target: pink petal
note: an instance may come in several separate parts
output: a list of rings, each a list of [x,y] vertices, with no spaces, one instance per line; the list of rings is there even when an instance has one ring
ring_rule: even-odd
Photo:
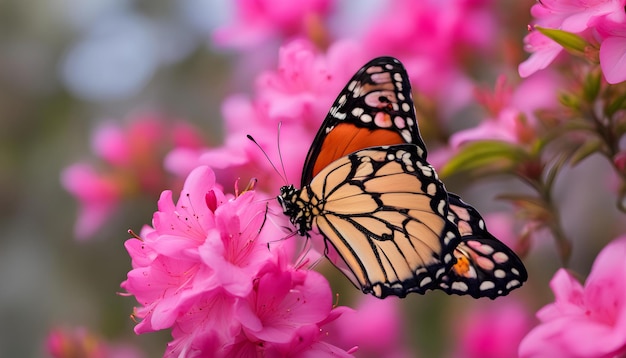
[[[568,329],[569,321],[562,319],[545,324],[541,324],[535,328],[524,338],[520,344],[518,352],[520,358],[542,358],[546,357],[555,358],[571,358],[572,354],[567,349],[558,338],[561,332]]]
[[[79,163],[64,169],[61,175],[61,183],[68,192],[75,196],[79,203],[79,212],[74,231],[77,239],[85,239],[95,234],[109,218],[118,206],[122,194],[120,186],[116,181],[96,173],[94,169],[88,165]]]
[[[540,320],[545,322],[554,319],[562,317],[564,315],[578,315],[584,313],[584,293],[582,285],[565,269],[559,269],[550,282],[550,286],[554,292],[555,298],[555,303],[546,306],[537,312],[537,316]]]
[[[600,49],[600,64],[604,75],[608,83],[615,84],[626,81],[626,37],[609,37],[602,42]]]
[[[550,65],[563,48],[557,43],[546,37],[538,31],[534,30],[527,35],[524,40],[527,51],[532,53],[530,57],[518,66],[518,71],[521,77],[527,77],[539,70],[543,69]]]
[[[102,158],[114,166],[126,166],[130,163],[132,156],[130,147],[123,128],[118,124],[113,121],[107,121],[99,126],[94,133],[92,140],[92,145],[94,153]]]

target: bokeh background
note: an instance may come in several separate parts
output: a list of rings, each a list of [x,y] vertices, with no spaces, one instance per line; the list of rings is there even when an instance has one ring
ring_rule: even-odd
[[[60,171],[74,162],[93,159],[90,141],[94,129],[106,119],[123,123],[135,114],[149,111],[171,119],[183,119],[195,125],[204,141],[217,146],[223,139],[222,103],[230,93],[252,93],[254,77],[262,69],[275,69],[280,39],[269,43],[260,57],[217,46],[211,37],[216,28],[232,21],[234,3],[222,0],[135,1],[131,0],[0,1],[0,357],[46,357],[46,336],[57,327],[84,327],[105,341],[131,345],[149,357],[161,355],[169,336],[167,331],[135,337],[130,317],[135,299],[117,295],[131,263],[123,246],[129,227],[137,230],[150,221],[158,196],[142,196],[126,202],[91,240],[76,240],[73,229],[78,209],[76,200],[61,186]],[[554,196],[562,212],[562,222],[574,246],[570,268],[585,277],[598,251],[624,228],[615,207],[609,166],[600,158],[591,158],[575,168],[562,172]],[[497,311],[499,303],[444,295],[436,291],[425,296],[411,296],[402,301],[404,337],[411,350],[424,357],[451,356],[462,343],[459,330],[483,319],[471,317],[472,312]],[[495,45],[498,61],[472,65],[475,83],[492,86],[501,70],[516,78],[515,65],[525,58],[522,41],[534,1],[493,1],[494,14],[507,40]],[[512,294],[511,302],[523,312],[520,326],[528,329],[535,324],[533,312],[553,299],[547,283],[561,263],[549,234],[535,236],[525,259],[530,278],[527,284]],[[470,183],[464,178],[450,178],[446,185],[485,213],[512,212],[510,205],[494,199],[495,193],[526,190],[514,179],[500,178]],[[346,37],[361,31],[382,8],[393,6],[393,1],[337,1],[331,24]],[[358,294],[335,270],[320,266],[341,296],[341,305],[356,302]],[[466,128],[480,121],[480,112],[472,105],[455,116],[455,128]],[[426,145],[440,142],[426,131]]]

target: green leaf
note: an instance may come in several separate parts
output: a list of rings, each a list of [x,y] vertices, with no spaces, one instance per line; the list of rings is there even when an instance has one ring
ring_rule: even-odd
[[[578,111],[580,108],[580,97],[575,94],[568,92],[560,92],[557,97],[560,103],[564,106]]]
[[[500,141],[491,140],[489,141],[479,141],[468,144],[462,147],[461,151],[451,158],[440,171],[440,176],[445,177],[462,172],[479,171],[504,172],[510,170],[518,163],[525,159],[527,155],[523,148],[511,143]]]
[[[583,94],[586,101],[590,103],[594,101],[597,97],[600,90],[602,77],[602,73],[598,68],[589,72],[583,84]]]
[[[534,26],[534,28],[563,47],[568,51],[573,53],[577,55],[585,55],[587,48],[591,46],[585,39],[575,34],[561,30],[541,27],[539,26]]]

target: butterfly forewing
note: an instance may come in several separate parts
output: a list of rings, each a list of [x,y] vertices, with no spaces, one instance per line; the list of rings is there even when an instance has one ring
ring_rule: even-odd
[[[422,159],[415,145],[396,145],[398,146],[369,148],[341,158],[322,170],[305,190],[303,201],[317,204],[309,210],[317,213],[313,217],[313,226],[323,235],[342,258],[356,280],[355,284],[364,291],[382,297],[389,295],[405,296],[409,292],[424,292],[433,286],[438,274],[445,272],[444,256],[451,262],[451,250],[447,250],[443,238],[457,235],[453,232],[448,234],[453,227],[446,219],[447,211],[447,194],[433,169]]]
[[[302,186],[308,184],[319,171],[338,158],[367,147],[412,143],[418,146],[419,154],[426,159],[426,148],[419,133],[408,75],[402,64],[396,59],[389,57],[379,57],[369,62],[356,73],[337,97],[317,134],[306,159],[301,182]]]

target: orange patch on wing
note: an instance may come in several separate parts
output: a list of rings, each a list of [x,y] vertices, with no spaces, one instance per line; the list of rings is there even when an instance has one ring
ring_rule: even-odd
[[[323,144],[314,166],[312,175],[315,176],[320,171],[334,161],[344,156],[363,149],[375,146],[393,145],[406,143],[399,133],[393,130],[383,129],[377,129],[373,130],[346,123],[340,123],[331,130],[326,137]]]
[[[470,262],[467,256],[464,255],[456,250],[455,251],[455,257],[457,258],[457,262],[453,265],[453,269],[457,275],[467,277],[468,273],[470,269]]]

